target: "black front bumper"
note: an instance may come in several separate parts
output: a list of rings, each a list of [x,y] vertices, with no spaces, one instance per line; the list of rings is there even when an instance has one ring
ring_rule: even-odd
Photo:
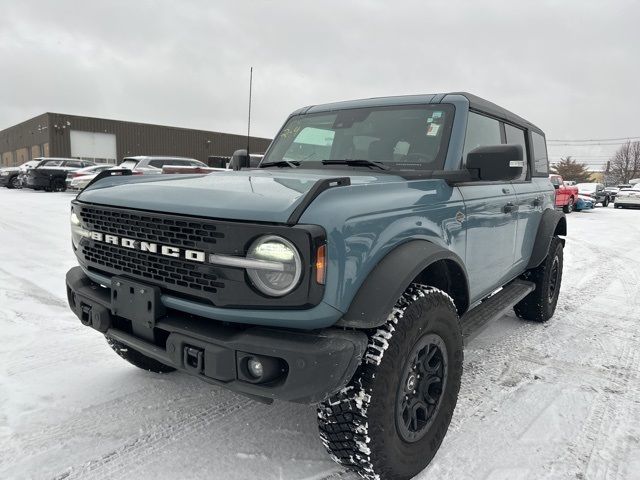
[[[14,176],[0,176],[0,187],[3,187],[8,185],[9,181],[9,179],[13,177]]]
[[[165,310],[148,331],[136,319],[129,320],[113,314],[111,289],[102,287],[87,277],[80,267],[74,267],[66,275],[67,294],[70,307],[83,323],[143,354],[155,359],[162,363],[196,376],[205,381],[264,400],[280,399],[300,403],[318,403],[346,385],[359,365],[366,349],[367,337],[363,332],[333,328],[309,332],[262,327],[229,325],[173,310]],[[262,383],[251,378],[247,371],[247,360],[252,357],[260,359],[266,366],[274,365],[279,374]]]

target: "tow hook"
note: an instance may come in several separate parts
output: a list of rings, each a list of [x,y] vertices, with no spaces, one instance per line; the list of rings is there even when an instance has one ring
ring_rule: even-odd
[[[185,346],[183,352],[183,362],[185,369],[191,372],[196,374],[202,372],[204,363],[204,350],[202,349],[190,346]]]
[[[86,326],[91,326],[92,323],[91,318],[91,312],[92,308],[88,305],[83,303],[81,305],[81,314],[80,319],[82,324]]]

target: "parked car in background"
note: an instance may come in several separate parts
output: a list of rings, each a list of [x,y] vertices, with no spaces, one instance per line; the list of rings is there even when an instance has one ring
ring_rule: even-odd
[[[630,188],[633,186],[629,184],[622,184],[616,186],[606,187],[605,190],[609,195],[610,202],[614,202],[617,194],[621,189],[626,188]]]
[[[165,165],[161,168],[163,174],[206,174],[218,171],[229,171],[225,168],[216,168],[207,166],[204,162],[194,160],[188,165],[175,165],[171,164]]]
[[[20,174],[27,171],[27,170],[36,166],[39,162],[39,160],[35,159],[26,162],[19,166],[13,167],[6,167],[0,169],[0,186],[4,186],[8,188],[21,188],[21,181]]]
[[[555,206],[562,209],[565,213],[570,213],[574,210],[575,204],[578,198],[578,188],[574,186],[567,186],[560,175],[549,175],[550,180],[556,190]]]
[[[598,183],[579,183],[575,186],[578,188],[579,194],[589,197],[594,200],[594,204],[600,203],[603,207],[607,207],[610,202],[610,198],[609,194],[605,190],[604,184]]]
[[[595,206],[594,199],[589,196],[582,195],[578,195],[574,208],[575,211],[578,212],[589,209],[593,209]]]
[[[100,172],[116,167],[110,164],[102,164],[100,165],[95,165],[76,170],[68,173],[66,179],[66,185],[67,189],[80,190],[87,186]]]
[[[62,191],[66,190],[66,178],[68,173],[86,167],[95,165],[93,162],[75,159],[59,158],[41,158],[42,161],[35,167],[30,169],[26,172],[24,180],[22,180],[22,186],[36,190],[55,191]]]
[[[624,188],[619,191],[616,196],[614,206],[616,208],[636,207],[640,207],[640,183],[636,183],[632,188]]]
[[[203,167],[207,168],[207,165],[202,162],[195,159],[184,157],[160,156],[134,156],[132,157],[125,157],[118,167],[121,168],[131,170],[134,175],[147,174],[161,174],[164,166],[180,166]]]

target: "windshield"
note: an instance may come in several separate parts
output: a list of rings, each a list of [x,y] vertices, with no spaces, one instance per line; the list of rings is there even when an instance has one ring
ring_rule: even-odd
[[[120,168],[132,170],[136,166],[138,162],[137,160],[129,159],[124,159],[119,166]]]
[[[360,160],[383,163],[396,170],[438,170],[443,168],[453,116],[453,107],[449,105],[413,105],[405,106],[359,108],[312,114],[298,115],[290,118],[282,129],[260,165],[282,162],[319,167],[322,161]]]

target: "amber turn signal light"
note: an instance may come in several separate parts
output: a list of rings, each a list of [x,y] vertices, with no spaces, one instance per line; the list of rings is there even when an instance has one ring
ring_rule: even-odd
[[[316,271],[316,282],[323,285],[325,284],[326,276],[326,245],[322,245],[317,249],[316,256],[316,261],[315,265]]]

